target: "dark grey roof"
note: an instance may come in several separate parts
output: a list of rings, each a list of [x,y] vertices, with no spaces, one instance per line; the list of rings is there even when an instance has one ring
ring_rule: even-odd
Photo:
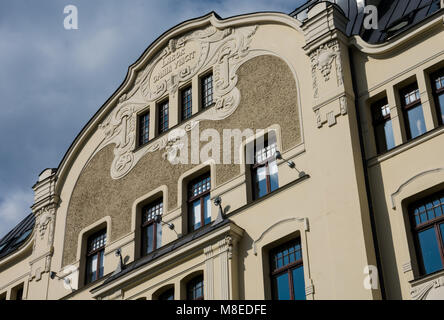
[[[309,0],[302,6],[294,11],[290,15],[302,22],[306,19],[307,11],[319,2],[328,2],[339,7],[349,20],[346,32],[348,36],[356,35],[360,35],[362,39],[371,44],[375,44],[382,43],[420,23],[425,19],[440,11],[440,0],[343,0]],[[363,26],[365,15],[362,9],[365,4],[370,5],[375,5],[378,9],[379,20],[377,29],[366,30]]]
[[[14,228],[0,240],[0,259],[4,258],[18,249],[28,238],[31,234],[34,227],[35,221],[35,217],[33,213],[31,213],[24,219]]]
[[[233,222],[228,219],[224,219],[219,223],[215,225],[211,224],[199,229],[176,240],[131,263],[125,266],[125,267],[120,273],[114,274],[105,280],[103,284],[102,284],[92,290],[96,290],[109,283],[124,275],[149,263],[168,253],[169,253],[184,245],[209,233],[216,229]]]

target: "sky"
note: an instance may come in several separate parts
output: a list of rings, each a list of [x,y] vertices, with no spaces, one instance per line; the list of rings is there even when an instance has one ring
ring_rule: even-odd
[[[30,207],[33,202],[33,186],[41,172],[46,168],[57,168],[65,153],[77,135],[88,121],[121,84],[126,76],[128,67],[136,61],[150,44],[165,31],[182,22],[215,11],[223,18],[241,14],[262,11],[275,11],[289,13],[302,4],[305,0],[209,0],[203,1],[141,0],[0,0],[0,239],[31,211]],[[78,10],[78,30],[64,30],[64,7],[74,4]]]

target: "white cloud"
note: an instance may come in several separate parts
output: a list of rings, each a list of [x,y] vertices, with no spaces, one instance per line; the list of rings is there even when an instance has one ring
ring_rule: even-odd
[[[32,190],[28,191],[20,190],[14,190],[2,195],[2,201],[0,201],[0,239],[5,235],[21,221],[24,217],[28,215],[31,211],[30,207],[33,202],[33,195]]]

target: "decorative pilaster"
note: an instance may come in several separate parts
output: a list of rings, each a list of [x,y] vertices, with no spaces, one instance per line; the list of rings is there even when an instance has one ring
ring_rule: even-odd
[[[35,226],[33,250],[29,264],[30,268],[29,285],[35,287],[29,291],[33,293],[32,299],[41,299],[46,297],[48,281],[40,281],[45,277],[49,282],[49,273],[51,270],[51,263],[54,250],[54,239],[56,216],[56,212],[59,202],[59,198],[55,193],[56,172],[55,169],[47,169],[40,174],[38,182],[33,187],[35,195],[33,207],[31,207],[35,216]]]
[[[212,245],[209,246],[205,248],[204,247],[205,261],[205,278],[204,276],[205,282],[204,288],[205,292],[204,295],[206,300],[213,300],[214,298],[214,267],[213,250]]]
[[[350,103],[354,98],[353,87],[349,77],[347,76],[350,72],[349,68],[347,39],[345,33],[347,22],[347,18],[334,6],[321,2],[313,7],[308,13],[308,18],[302,27],[306,41],[305,52],[310,57],[312,80],[314,105],[313,109],[317,127],[322,128],[324,124],[328,124],[328,127],[334,126],[337,122],[337,117],[348,115],[348,107]]]
[[[232,257],[232,252],[233,240],[231,236],[227,236],[218,242],[219,253],[220,265],[221,274],[220,275],[221,300],[230,300],[230,287],[229,264]]]

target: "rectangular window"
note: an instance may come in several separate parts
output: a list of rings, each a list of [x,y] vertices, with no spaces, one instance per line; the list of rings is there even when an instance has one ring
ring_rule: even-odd
[[[150,120],[150,116],[149,112],[148,112],[140,116],[139,117],[139,122],[138,120],[139,126],[139,146],[141,146],[149,142],[149,130]]]
[[[438,117],[439,125],[444,125],[444,69],[442,69],[436,73],[432,76],[432,84],[435,101],[437,112]]]
[[[277,142],[266,139],[263,146],[258,146],[258,142],[257,140],[254,149],[254,163],[252,167],[253,186],[254,200],[258,199],[274,191],[279,188],[278,177],[278,169],[275,156],[277,148]]]
[[[169,102],[168,100],[158,105],[158,133],[160,134],[168,130],[169,122]]]
[[[189,119],[192,115],[192,88],[191,86],[186,88],[181,91],[181,113],[182,121],[185,120]]]
[[[213,103],[213,74],[211,73],[201,79],[201,84],[202,104],[202,109],[204,109],[210,107]]]
[[[187,284],[187,300],[204,300],[204,286],[203,277],[202,275],[190,280]]]
[[[211,178],[209,173],[208,173],[190,182],[188,186],[188,212],[189,230],[190,232],[200,228],[205,225],[209,224],[211,221],[211,203],[210,198],[211,182]]]
[[[426,275],[443,269],[444,267],[444,208],[444,193],[443,191],[430,197],[417,202],[411,205],[409,210],[411,218],[412,227],[416,242],[416,248],[421,275]]]
[[[162,200],[150,204],[142,208],[142,243],[141,247],[142,251],[142,256],[146,255],[157,249],[161,246],[162,231],[161,224],[156,221],[156,216],[161,216],[163,213],[163,204]]]
[[[304,271],[303,267],[302,250],[300,239],[298,239],[287,243],[275,249],[270,252],[270,263],[273,299],[276,300],[306,300],[305,289]]]
[[[391,118],[390,111],[390,107],[388,103],[386,98],[385,98],[371,105],[373,121],[373,124],[375,135],[377,150],[378,154],[383,153],[395,147],[395,143],[394,138]]]
[[[403,108],[405,125],[406,125],[407,138],[410,140],[420,136],[426,132],[425,120],[422,106],[421,102],[420,93],[416,83],[401,91],[401,97]]]
[[[106,242],[106,230],[102,230],[88,237],[87,246],[86,273],[86,277],[85,280],[86,284],[93,282],[103,277],[104,273],[104,250]]]

